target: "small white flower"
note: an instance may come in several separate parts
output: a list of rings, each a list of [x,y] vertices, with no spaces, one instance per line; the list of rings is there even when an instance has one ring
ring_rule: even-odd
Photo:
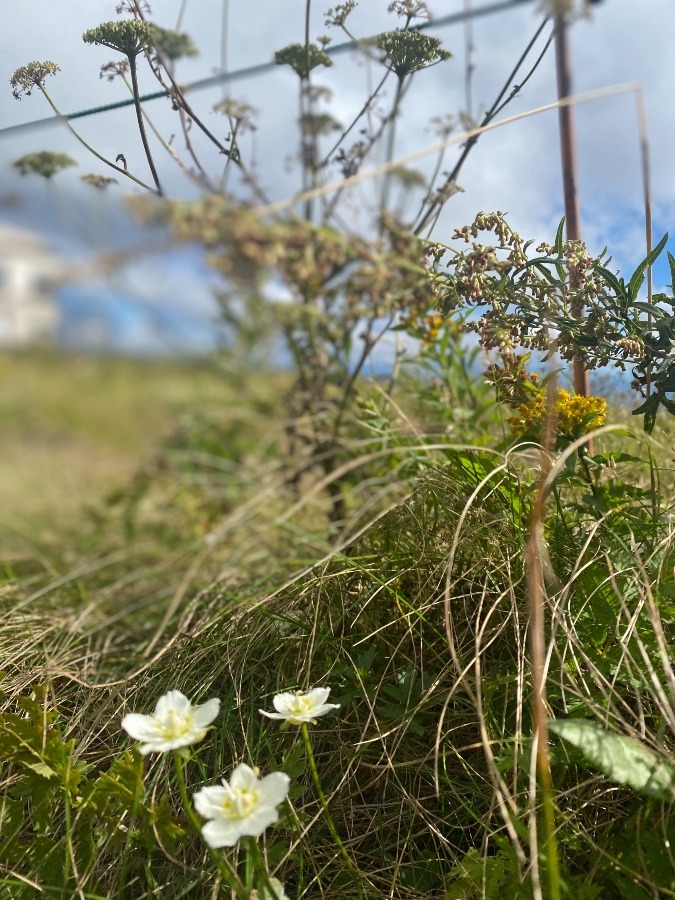
[[[270,876],[269,881],[274,893],[272,895],[268,887],[264,887],[262,896],[264,900],[290,900],[284,889],[282,882],[277,878]],[[252,890],[249,900],[260,900],[260,893],[256,890]]]
[[[200,815],[209,820],[202,828],[202,834],[207,844],[213,848],[234,846],[240,837],[246,836],[259,837],[268,826],[278,821],[279,815],[276,808],[286,797],[289,789],[290,779],[285,773],[277,772],[260,779],[252,768],[242,762],[232,772],[229,783],[223,779],[222,786],[204,787],[194,794],[195,808]]]
[[[315,688],[307,692],[301,691],[281,693],[274,696],[273,704],[277,712],[273,713],[259,710],[261,714],[272,719],[284,720],[290,724],[297,725],[304,723],[316,724],[316,719],[334,709],[340,708],[340,704],[325,703],[330,693],[330,688]]]
[[[164,752],[189,746],[198,742],[204,737],[209,726],[218,714],[221,700],[214,698],[199,706],[193,707],[188,698],[179,691],[166,692],[158,701],[153,715],[130,713],[124,716],[121,724],[131,737],[141,742],[139,749],[142,756],[152,752]]]

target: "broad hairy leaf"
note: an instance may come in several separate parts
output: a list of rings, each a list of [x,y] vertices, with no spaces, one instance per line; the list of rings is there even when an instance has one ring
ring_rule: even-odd
[[[650,749],[637,739],[611,732],[594,720],[578,718],[574,719],[556,719],[549,722],[549,730],[580,750],[589,763],[617,783],[628,786],[639,792],[658,799],[675,800],[675,768],[664,762]]]

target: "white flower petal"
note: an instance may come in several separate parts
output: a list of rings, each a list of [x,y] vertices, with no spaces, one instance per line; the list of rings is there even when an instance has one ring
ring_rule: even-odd
[[[330,693],[331,688],[315,688],[307,692],[307,696],[311,697],[314,703],[318,706],[324,704],[328,697]]]
[[[293,702],[295,700],[296,694],[291,692],[282,692],[282,693],[275,695],[273,699],[273,705],[278,712],[285,715],[288,711],[290,706]]]
[[[232,772],[229,783],[224,781],[222,786],[204,787],[194,794],[194,804],[198,813],[209,820],[202,828],[203,837],[211,847],[232,846],[242,836],[259,837],[267,827],[278,821],[279,815],[276,807],[287,797],[290,781],[286,773],[273,773],[261,779],[250,766],[241,763]]]
[[[271,805],[276,806],[281,803],[286,799],[290,785],[290,780],[289,776],[281,772],[276,772],[265,776],[260,783],[259,789],[262,801],[263,797],[266,805]]]
[[[157,737],[157,729],[155,719],[151,716],[135,713],[129,713],[124,716],[121,724],[123,729],[134,739],[140,741],[146,741]]]
[[[219,712],[220,701],[214,698],[199,706],[194,708],[188,698],[179,691],[169,691],[157,701],[155,712],[151,715],[129,713],[122,719],[122,727],[135,739],[143,742],[139,749],[143,755],[152,752],[165,752],[191,746],[203,738],[210,724]]]
[[[261,836],[267,827],[277,822],[279,818],[279,813],[275,808],[263,807],[240,821],[239,828],[241,836],[246,836],[257,837]]]
[[[274,696],[273,705],[278,712],[270,713],[260,709],[259,712],[269,718],[274,719],[282,719],[290,724],[299,725],[306,723],[315,724],[318,717],[340,707],[340,704],[330,704],[325,702],[330,694],[330,688],[314,688],[309,691],[283,692]]]
[[[223,804],[231,794],[227,787],[219,786],[208,786],[202,788],[193,795],[195,808],[200,815],[205,818],[213,818],[222,814]]]
[[[170,710],[174,710],[177,712],[186,712],[190,710],[191,704],[188,698],[181,692],[176,690],[172,690],[161,696],[157,702],[155,710],[155,715],[163,715]]]
[[[172,748],[165,747],[162,743],[152,742],[147,743],[143,743],[139,744],[138,749],[142,756],[144,756],[152,752],[165,752]]]
[[[273,891],[273,895],[271,895],[268,887],[263,888],[263,893],[265,900],[290,900],[285,892],[282,882],[274,876],[269,876],[269,884]]]
[[[207,822],[202,828],[202,835],[208,846],[212,848],[229,847],[233,847],[242,835],[236,824],[229,821],[218,819],[214,819]]]
[[[204,728],[208,726],[214,721],[218,714],[220,709],[220,699],[214,698],[193,709],[193,714],[194,720],[197,725]]]
[[[231,774],[229,782],[232,789],[236,791],[241,790],[249,790],[255,787],[258,783],[258,778],[253,769],[244,763],[240,763],[235,768]]]

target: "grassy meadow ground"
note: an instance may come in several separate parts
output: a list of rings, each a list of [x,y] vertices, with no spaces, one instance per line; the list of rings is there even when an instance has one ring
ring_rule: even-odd
[[[589,488],[577,470],[561,471],[544,529],[550,564],[545,591],[549,710],[563,722],[584,719],[633,741],[616,752],[643,755],[644,768],[617,765],[612,744],[602,753],[552,737],[550,761],[559,875],[554,876],[541,799],[533,781],[528,579],[524,564],[534,485],[532,462],[491,449],[501,428],[489,390],[474,386],[471,409],[429,404],[428,385],[409,391],[398,406],[378,387],[364,388],[345,466],[346,519],[331,524],[321,481],[306,473],[291,481],[280,463],[285,454],[280,375],[234,373],[222,366],[31,354],[3,355],[0,372],[2,543],[7,549],[0,591],[0,658],[5,690],[0,728],[3,844],[0,850],[0,896],[128,900],[229,897],[223,878],[183,811],[179,777],[164,757],[135,755],[119,724],[124,711],[151,712],[159,696],[176,687],[198,702],[219,696],[222,715],[182,771],[191,791],[217,781],[241,761],[292,776],[291,803],[264,841],[265,863],[293,898],[534,898],[675,897],[672,767],[675,751],[673,646],[672,431],[661,419],[651,444],[625,435],[598,438],[596,452],[615,453]],[[340,709],[310,729],[314,757],[331,819],[316,787],[310,752],[296,731],[284,731],[258,714],[277,691],[327,685]],[[225,852],[252,885],[246,848]],[[637,429],[619,404],[614,416]]]
[[[2,529],[35,535],[74,523],[83,506],[100,504],[108,493],[123,486],[143,462],[148,462],[185,415],[196,407],[205,409],[231,401],[232,395],[214,364],[186,365],[178,363],[47,353],[4,353],[0,358],[0,418],[2,422],[2,453],[0,457],[0,493],[3,498]]]

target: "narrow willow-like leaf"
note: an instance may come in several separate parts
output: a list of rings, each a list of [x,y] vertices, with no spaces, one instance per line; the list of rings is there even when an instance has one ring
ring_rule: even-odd
[[[654,752],[635,738],[616,734],[606,730],[598,722],[587,719],[550,720],[549,730],[579,749],[589,762],[615,782],[628,786],[639,792],[659,799],[670,800],[675,799],[675,769],[658,758]]]

